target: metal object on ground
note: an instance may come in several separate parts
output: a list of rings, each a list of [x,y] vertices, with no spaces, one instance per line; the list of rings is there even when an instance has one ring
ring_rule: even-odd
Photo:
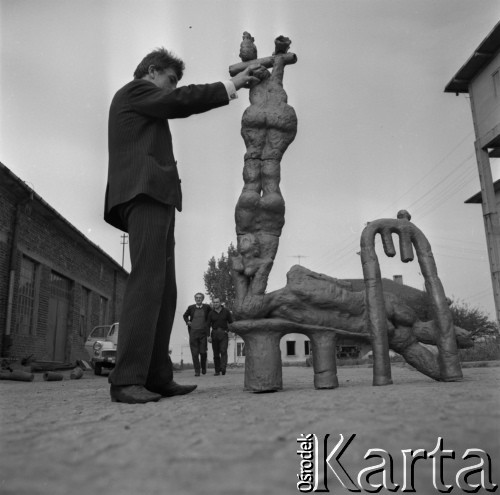
[[[80,367],[76,367],[71,373],[70,375],[70,379],[81,379],[83,376],[83,371]]]
[[[13,371],[0,371],[0,380],[4,380],[23,381],[30,382],[34,380],[34,375],[31,373],[20,371],[15,370]]]
[[[62,374],[53,372],[45,372],[43,375],[44,382],[45,381],[62,381],[64,377],[63,376]]]

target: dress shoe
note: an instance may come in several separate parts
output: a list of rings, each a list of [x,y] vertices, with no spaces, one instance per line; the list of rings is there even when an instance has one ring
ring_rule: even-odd
[[[139,403],[156,402],[162,398],[161,394],[151,392],[141,385],[118,386],[112,385],[110,388],[111,402],[119,402],[133,404]]]
[[[207,374],[206,373],[206,369],[203,369],[202,372],[203,375]]]
[[[220,374],[221,373],[218,372],[214,373],[214,376],[220,376]]]
[[[221,372],[223,376],[224,375],[226,374],[226,370],[222,370]]]
[[[198,377],[200,376],[200,373],[199,372],[195,372],[195,376]]]
[[[188,394],[197,388],[197,385],[183,385],[179,384],[174,381],[172,381],[169,383],[156,386],[154,385],[150,386],[146,385],[146,387],[149,391],[154,393],[159,394],[163,397],[169,397]]]

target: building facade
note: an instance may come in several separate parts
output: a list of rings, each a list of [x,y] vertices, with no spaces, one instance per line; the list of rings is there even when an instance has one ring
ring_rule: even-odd
[[[455,75],[445,88],[445,92],[458,94],[469,93],[475,136],[474,145],[481,189],[479,197],[482,206],[494,299],[496,311],[497,321],[500,322],[500,217],[491,167],[493,159],[500,159],[500,21],[480,44],[466,62]],[[476,202],[473,197],[466,202]]]
[[[40,361],[50,361],[68,363],[80,359],[89,359],[84,347],[85,338],[94,326],[111,323],[117,320],[121,306],[128,273],[108,255],[83,235],[4,165],[0,163],[0,357],[21,358],[31,356]]]

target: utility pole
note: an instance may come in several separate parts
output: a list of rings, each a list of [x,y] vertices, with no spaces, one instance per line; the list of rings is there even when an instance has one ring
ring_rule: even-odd
[[[302,258],[306,258],[307,256],[299,254],[300,255],[296,255],[290,256],[298,259],[298,263],[300,267],[301,263],[300,262]]]
[[[121,263],[122,269],[124,266],[125,246],[127,243],[128,245],[128,234],[125,233],[121,235],[121,243],[123,247],[122,250],[122,265]]]

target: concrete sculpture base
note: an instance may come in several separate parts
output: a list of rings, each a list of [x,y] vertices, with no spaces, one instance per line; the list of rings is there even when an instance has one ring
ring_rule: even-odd
[[[291,333],[301,333],[306,335],[310,338],[313,356],[314,384],[315,389],[333,389],[339,386],[337,375],[336,354],[335,350],[336,340],[336,331],[312,325],[304,325],[281,319],[259,319],[257,320],[241,320],[231,324],[231,329],[243,338],[245,345],[245,373],[244,388],[249,391],[256,392],[274,392],[283,388],[281,351],[279,346],[281,338],[285,335]]]

